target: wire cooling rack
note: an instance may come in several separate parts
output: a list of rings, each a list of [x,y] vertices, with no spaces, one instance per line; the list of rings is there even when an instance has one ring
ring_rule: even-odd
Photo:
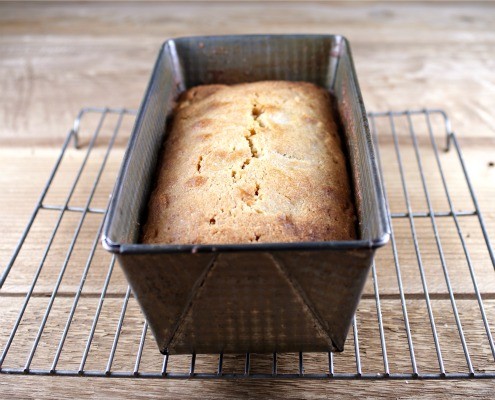
[[[333,379],[384,379],[495,378],[495,351],[491,321],[495,320],[495,259],[488,233],[459,144],[446,114],[440,110],[420,110],[369,114],[388,201],[389,217],[393,230],[391,243],[377,255],[343,354],[321,353],[163,356],[159,353],[122,273],[115,265],[115,258],[101,249],[100,236],[106,208],[136,112],[128,109],[84,108],[78,115],[33,212],[0,278],[0,373],[16,374],[158,378],[276,378]]]

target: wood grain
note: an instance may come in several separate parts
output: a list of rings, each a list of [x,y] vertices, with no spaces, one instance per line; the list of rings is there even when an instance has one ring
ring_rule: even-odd
[[[270,380],[245,381],[241,380],[229,381],[167,381],[121,380],[113,383],[101,378],[61,378],[53,377],[43,378],[44,385],[40,385],[40,378],[29,376],[3,376],[6,397],[41,400],[66,397],[68,393],[75,394],[81,399],[119,399],[126,398],[139,399],[162,398],[215,399],[247,399],[258,398],[285,399],[289,398],[300,399],[318,399],[331,397],[355,399],[370,398],[385,398],[404,399],[408,398],[447,399],[464,399],[468,392],[473,399],[488,399],[492,397],[494,386],[492,381],[448,381],[444,382],[432,381],[392,381],[376,383],[367,381],[334,381],[312,382],[293,380],[278,381]]]
[[[99,298],[83,297],[79,301],[57,366],[59,370],[78,370],[89,335]],[[391,373],[412,373],[403,316],[399,299],[383,299],[381,303],[384,329],[389,354],[388,359]],[[357,317],[360,357],[363,372],[367,374],[378,374],[384,371],[375,300],[362,299],[358,309]],[[439,366],[431,328],[424,299],[409,299],[407,303],[409,319],[417,366],[420,373],[439,373]],[[123,302],[124,295],[105,299],[85,367],[86,371],[104,371],[108,362]],[[458,310],[475,372],[495,371],[495,366],[476,302],[470,299],[457,301]],[[447,372],[469,373],[449,300],[434,300],[433,309],[444,365]],[[25,364],[49,301],[48,297],[35,297],[30,300],[22,321],[3,366],[7,368],[22,368]],[[73,301],[73,296],[56,299],[30,367],[34,370],[51,368]],[[136,301],[130,298],[111,371],[116,372],[133,372],[144,321]],[[4,322],[0,330],[0,345],[3,349],[24,298],[3,296],[0,300],[1,317]],[[163,359],[148,329],[139,371],[157,374],[161,372]],[[356,363],[353,331],[347,339],[345,351],[334,356],[335,373],[356,373]],[[324,353],[306,353],[303,360],[305,374],[328,374],[328,355]],[[251,354],[251,373],[271,374],[272,360],[271,354]],[[224,355],[223,373],[244,374],[245,355]],[[191,355],[172,355],[169,360],[167,373],[189,373]],[[195,373],[215,373],[218,365],[218,355],[198,355]],[[298,354],[281,354],[277,360],[279,373],[298,373]],[[492,321],[495,317],[495,300],[486,300],[484,304],[487,317]]]
[[[0,269],[6,264],[58,154],[60,145],[80,108],[89,105],[138,107],[158,48],[166,38],[194,34],[242,33],[342,33],[350,39],[365,101],[369,110],[439,107],[447,110],[460,140],[490,236],[495,239],[495,185],[494,150],[495,62],[495,5],[491,3],[301,3],[120,3],[62,3],[0,3],[0,232]],[[191,398],[272,398],[379,397],[492,398],[495,381],[241,381],[171,381],[128,379],[16,376],[0,375],[0,398],[31,398],[126,398],[182,397]],[[495,371],[494,361],[489,347],[461,242],[451,218],[437,218],[439,235],[462,324],[475,371]],[[415,218],[419,246],[446,371],[467,371],[430,218]],[[66,212],[4,365],[21,368],[25,363],[82,213]],[[415,352],[420,372],[439,372],[410,225],[406,219],[393,220]],[[96,234],[101,222],[101,214],[89,213],[84,220],[31,367],[50,368]],[[3,349],[36,270],[59,212],[45,209],[38,216],[25,245],[0,295],[0,344]],[[391,373],[411,370],[392,249],[390,245],[379,253],[376,266]],[[98,244],[57,368],[77,370],[109,266],[110,257]],[[118,265],[113,271],[85,369],[105,369],[127,285]],[[467,243],[488,320],[495,325],[495,277],[476,217],[460,217],[463,238]],[[373,286],[369,279],[357,316],[363,372],[383,372],[383,366]],[[81,128],[81,149],[69,148],[44,204],[63,205],[100,116],[86,115]],[[404,212],[406,208],[389,122],[377,119],[385,182],[392,212]],[[133,368],[144,320],[135,301],[131,296],[111,371],[129,371]],[[398,118],[397,131],[413,212],[428,210],[407,123]],[[102,160],[117,117],[111,115],[106,121],[69,204],[83,207]],[[414,120],[426,175],[426,182],[435,212],[449,210],[423,120]],[[91,202],[91,208],[105,208],[134,118],[127,116]],[[439,154],[456,210],[473,210],[473,205],[454,151]],[[160,371],[162,360],[148,331],[141,363],[141,371]],[[351,332],[345,352],[334,357],[337,372],[355,372],[354,342]],[[304,357],[305,372],[325,372],[327,360],[323,353]],[[217,362],[216,356],[197,356],[197,372],[213,371]],[[278,361],[281,372],[297,372],[297,355],[285,355]],[[190,356],[177,356],[170,359],[170,371],[188,371]],[[243,357],[225,356],[225,372],[243,371]],[[270,358],[253,354],[252,369],[263,373],[270,370]],[[441,119],[433,119],[438,146],[444,143]]]
[[[443,107],[452,115],[457,129],[467,135],[493,137],[495,122],[493,115],[495,79],[492,72],[494,68],[495,33],[493,29],[495,5],[491,3],[471,5],[467,3],[446,4],[326,3],[258,3],[254,4],[236,3],[159,3],[141,4],[127,3],[123,6],[104,2],[96,4],[79,3],[65,4],[0,4],[0,87],[2,91],[0,102],[1,140],[3,144],[48,145],[57,143],[82,105],[138,107],[160,44],[167,38],[187,35],[261,33],[341,33],[351,40],[358,75],[368,109],[377,110],[431,107]]]

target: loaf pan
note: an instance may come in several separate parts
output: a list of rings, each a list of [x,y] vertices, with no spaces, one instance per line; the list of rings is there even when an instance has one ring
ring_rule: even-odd
[[[356,309],[376,250],[387,242],[389,233],[382,189],[366,115],[353,65],[348,41],[339,35],[245,35],[239,36],[190,37],[167,40],[161,48],[137,118],[109,208],[103,234],[103,245],[108,251],[115,253],[153,333],[161,352],[171,354],[318,351],[342,351]],[[219,83],[232,84],[261,80],[307,81],[326,88],[334,94],[343,128],[359,223],[359,240],[345,241],[221,245],[148,245],[139,243],[140,229],[143,223],[159,153],[165,140],[167,123],[178,94],[195,85]]]

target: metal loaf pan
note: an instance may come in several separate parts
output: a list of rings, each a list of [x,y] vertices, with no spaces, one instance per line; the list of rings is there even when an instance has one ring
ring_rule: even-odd
[[[338,35],[252,35],[246,36],[191,37],[167,40],[161,48],[136,121],[108,213],[103,235],[103,244],[106,249],[116,254],[158,344],[160,351],[171,353],[214,353],[310,351],[342,351],[347,334],[372,262],[375,250],[387,242],[389,233],[382,189],[366,115],[353,65],[348,40]],[[262,80],[310,81],[333,92],[336,97],[349,159],[359,223],[359,240],[349,241],[222,245],[146,245],[138,243],[141,223],[145,214],[159,152],[165,139],[167,119],[180,92],[199,84],[223,83],[230,84]]]

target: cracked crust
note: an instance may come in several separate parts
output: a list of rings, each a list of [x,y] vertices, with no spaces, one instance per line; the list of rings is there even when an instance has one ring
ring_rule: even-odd
[[[355,214],[343,151],[332,111],[331,96],[323,89],[306,82],[267,81],[234,85],[207,85],[194,87],[183,94],[179,100],[160,165],[157,182],[149,203],[148,218],[143,231],[143,243],[184,244],[201,244],[320,241],[355,239]]]

